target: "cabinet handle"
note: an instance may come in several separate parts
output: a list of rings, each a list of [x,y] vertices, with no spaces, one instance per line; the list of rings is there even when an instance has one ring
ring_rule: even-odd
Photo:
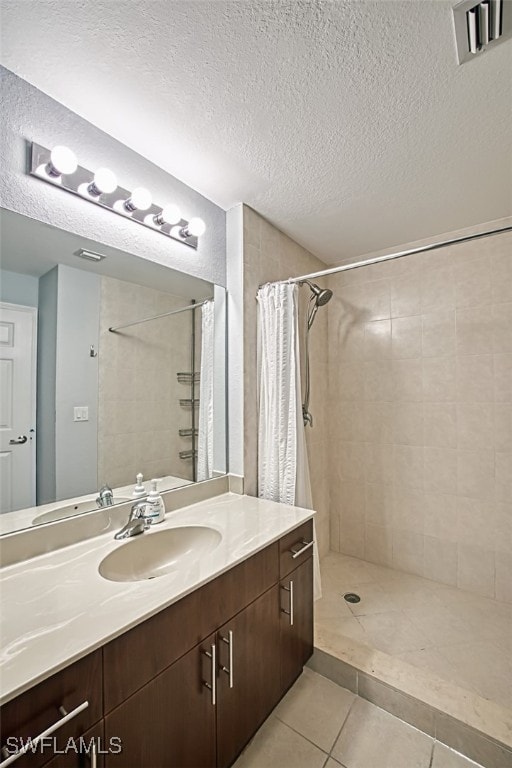
[[[203,651],[204,655],[211,659],[211,684],[203,680],[203,684],[211,691],[211,702],[214,707],[216,704],[216,645],[215,643],[211,645],[211,652],[207,651]]]
[[[296,559],[298,557],[314,545],[314,540],[307,542],[306,540],[302,540],[302,542],[301,542],[303,546],[298,550],[291,548],[290,551],[292,555],[292,559]]]
[[[96,740],[94,739],[93,738],[89,757],[91,768],[97,768],[97,757]]]
[[[224,666],[221,667],[222,671],[229,675],[229,687],[232,688],[234,687],[234,677],[233,654],[233,633],[230,629],[228,633],[228,638],[221,637],[222,642],[228,644],[229,650],[229,669]]]
[[[289,587],[282,586],[282,589],[289,593],[290,596],[289,601],[290,610],[281,609],[283,613],[290,616],[290,626],[293,626],[294,622],[294,584],[293,580],[290,580]]]
[[[1,750],[2,756],[7,758],[0,763],[0,768],[6,768],[23,755],[34,748],[41,740],[52,734],[61,727],[75,717],[89,706],[88,700],[84,702],[68,713],[63,706],[59,707],[59,712],[64,716],[33,739],[26,742],[17,752],[10,754],[8,749],[5,745]]]

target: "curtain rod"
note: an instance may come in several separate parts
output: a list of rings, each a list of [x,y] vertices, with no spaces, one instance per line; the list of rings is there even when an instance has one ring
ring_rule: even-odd
[[[353,263],[339,266],[297,277],[291,277],[287,280],[283,281],[272,281],[276,283],[283,282],[295,283],[310,279],[322,277],[353,269],[400,258],[406,256],[433,250],[455,244],[462,243],[507,232],[512,231],[512,226],[508,226],[503,228],[498,229],[438,242],[427,245],[414,248]],[[266,283],[259,286],[260,288],[269,283]]]
[[[171,311],[154,316],[124,324],[114,327],[109,327],[109,332],[116,332],[120,329],[148,322],[154,320],[183,312],[188,310],[197,309],[212,299],[207,299],[200,302],[196,303]]]

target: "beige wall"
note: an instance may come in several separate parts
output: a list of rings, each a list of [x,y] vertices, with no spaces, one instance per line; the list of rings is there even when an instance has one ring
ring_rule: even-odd
[[[190,409],[179,406],[179,398],[190,398],[190,386],[178,383],[176,373],[190,371],[191,343],[191,313],[187,312],[130,328],[116,334],[109,333],[108,327],[172,310],[187,304],[187,299],[105,276],[102,280],[101,297],[99,362],[98,477],[100,485],[106,482],[113,487],[134,483],[137,472],[142,472],[145,479],[169,475],[192,479],[192,461],[179,459],[178,453],[191,447],[190,439],[179,437],[178,429],[191,426]],[[196,313],[197,338],[200,350],[200,313]]]
[[[256,350],[257,328],[257,309],[256,294],[260,283],[283,279],[323,269],[326,265],[277,229],[247,206],[243,206],[244,296],[244,459],[245,491],[251,495],[257,495],[257,361]],[[329,549],[329,501],[327,481],[327,446],[324,405],[327,393],[327,313],[320,310],[312,330],[311,357],[313,371],[311,407],[314,417],[314,429],[307,428],[308,454],[309,452],[314,507],[317,512],[316,524],[320,555],[325,554]],[[308,301],[305,289],[300,302]]]
[[[504,235],[350,271],[328,278],[335,296],[328,306],[329,436],[329,473],[332,549],[421,575],[491,597],[512,602],[512,236]]]

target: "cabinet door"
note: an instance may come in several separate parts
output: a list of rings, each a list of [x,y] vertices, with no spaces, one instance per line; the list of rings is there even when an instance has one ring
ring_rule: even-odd
[[[280,624],[281,630],[280,637],[281,659],[281,687],[283,694],[301,673],[304,665],[313,653],[313,559],[310,557],[280,582]]]
[[[105,766],[110,768],[210,768],[215,765],[215,708],[214,700],[216,684],[215,653],[210,653],[216,639],[214,634],[190,651],[106,716],[105,721],[105,738],[107,745],[115,736],[121,740],[122,750],[118,755],[110,753],[105,756]]]
[[[65,745],[60,749],[60,754],[57,754],[50,762],[45,765],[45,768],[104,768],[105,762],[104,756],[109,747],[104,740],[104,725],[102,720],[80,737]],[[115,741],[110,748],[117,749]]]
[[[223,626],[217,633],[219,675],[217,715],[217,765],[221,768],[230,765],[276,704],[280,696],[279,653],[279,591],[276,585]]]

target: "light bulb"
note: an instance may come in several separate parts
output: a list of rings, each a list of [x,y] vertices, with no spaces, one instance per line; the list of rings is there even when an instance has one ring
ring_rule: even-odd
[[[178,224],[181,219],[181,212],[178,206],[173,204],[171,204],[164,206],[161,212],[154,217],[154,224],[161,226],[166,223],[172,225]]]
[[[118,185],[116,176],[110,169],[102,167],[95,172],[93,182],[89,185],[88,190],[90,194],[97,197],[103,194],[109,194],[115,191]]]
[[[75,154],[67,147],[60,145],[53,148],[50,155],[50,161],[47,167],[48,174],[52,176],[69,175],[74,173],[77,168],[77,160]]]
[[[201,218],[193,217],[189,222],[181,231],[181,235],[184,237],[194,236],[198,237],[202,235],[206,231],[206,226],[204,222]]]
[[[134,190],[124,204],[125,208],[129,211],[141,210],[142,211],[147,210],[152,204],[152,197],[150,192],[146,188],[140,187]]]

